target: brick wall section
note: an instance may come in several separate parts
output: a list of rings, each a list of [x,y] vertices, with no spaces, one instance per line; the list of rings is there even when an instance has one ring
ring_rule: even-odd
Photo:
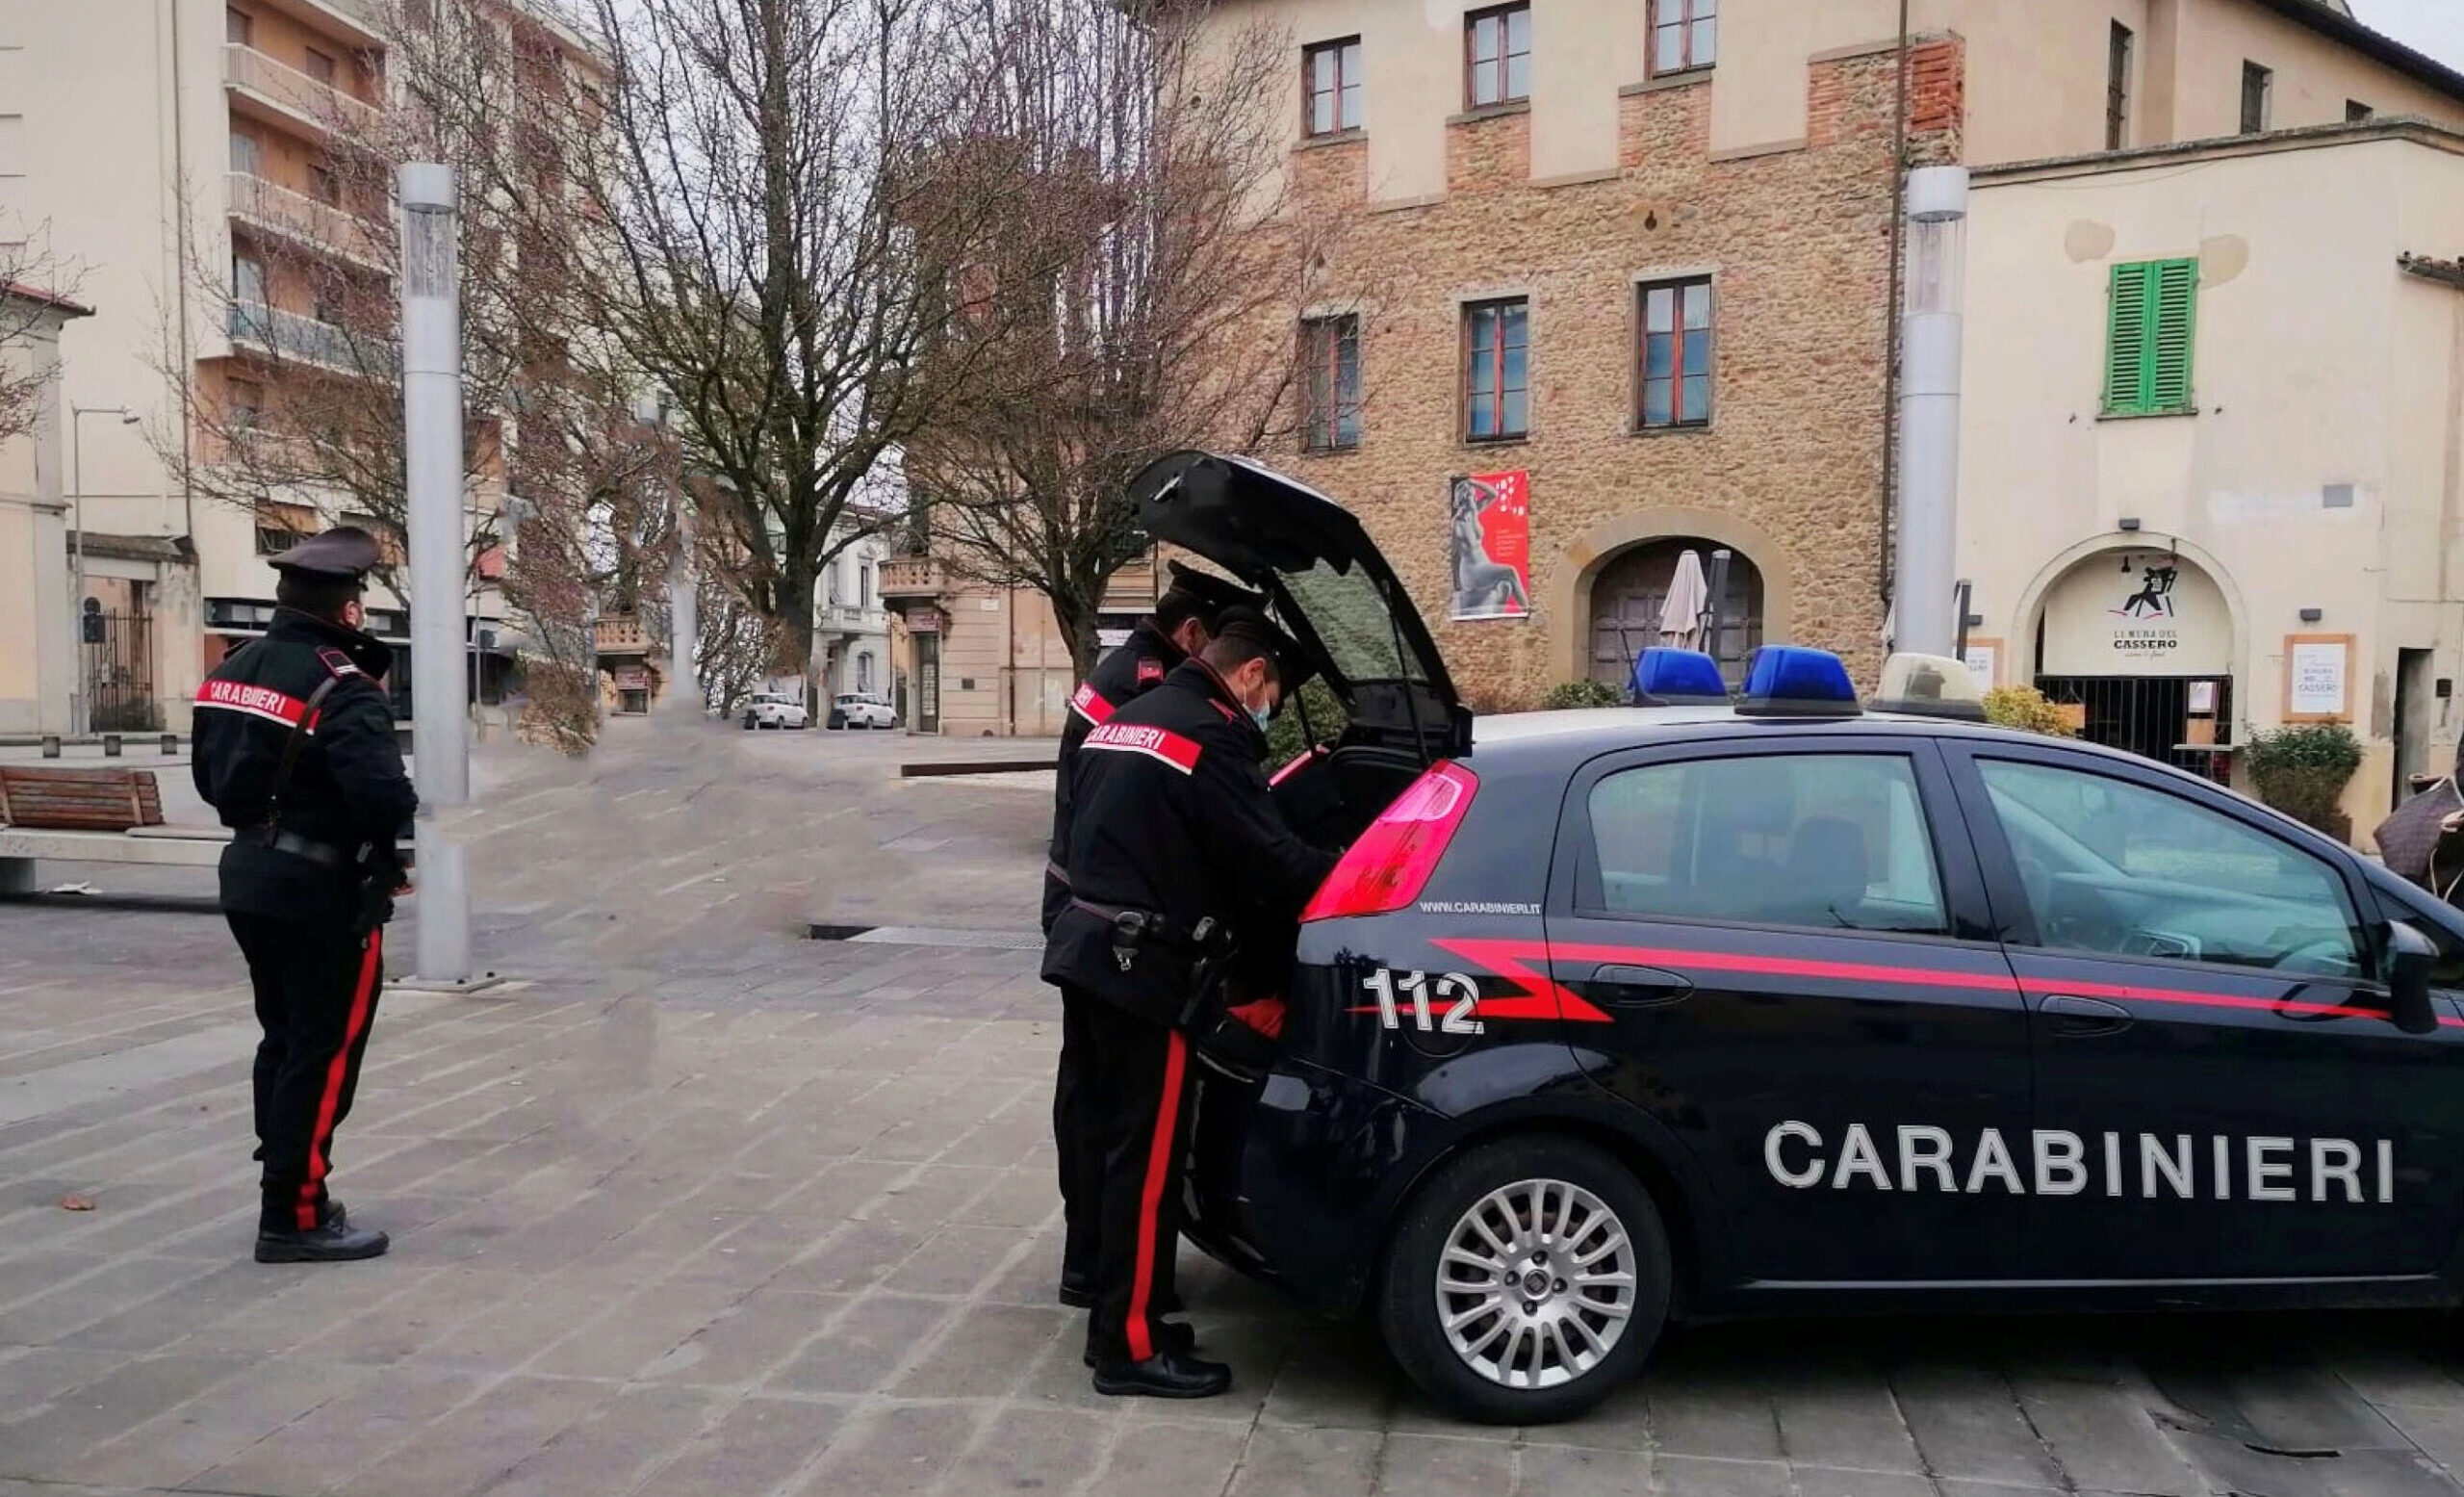
[[[1519,110],[1457,121],[1447,125],[1447,182],[1450,194],[1508,192],[1528,182],[1530,175],[1529,111]]]
[[[1611,179],[1538,190],[1528,185],[1527,116],[1510,115],[1449,126],[1450,196],[1434,205],[1356,213],[1330,257],[1329,279],[1364,287],[1364,439],[1356,451],[1326,455],[1273,452],[1272,459],[1355,508],[1402,576],[1468,697],[1489,706],[1527,703],[1570,671],[1577,639],[1587,652],[1591,619],[1576,579],[1598,560],[1586,538],[1653,511],[1685,508],[1725,514],[1767,544],[1747,554],[1790,597],[1796,640],[1841,651],[1866,683],[1879,671],[1878,535],[1895,55],[1884,53],[1811,65],[1809,86],[1821,143],[1731,162],[1707,159],[1709,84],[1631,94],[1620,100],[1620,172]],[[1716,274],[1714,424],[1701,431],[1632,436],[1636,275],[1709,269]],[[1450,474],[1522,469],[1531,472],[1533,620],[1450,623],[1445,483]],[[1459,300],[1519,290],[1531,296],[1531,435],[1526,443],[1475,447],[1459,441]],[[1332,213],[1350,177],[1313,160],[1333,150],[1299,151],[1296,211]],[[1958,160],[1958,130],[1943,124],[1912,139],[1919,160]],[[1957,42],[1927,50],[1950,67],[1955,93],[1960,56]],[[1259,325],[1254,335],[1289,340],[1290,327]]]

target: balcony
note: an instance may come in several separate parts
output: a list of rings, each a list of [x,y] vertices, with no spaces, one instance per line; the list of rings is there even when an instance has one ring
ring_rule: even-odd
[[[841,603],[824,603],[815,607],[817,632],[851,635],[886,632],[887,615],[886,608],[879,605],[869,607]]]
[[[637,615],[605,615],[594,622],[594,640],[596,652],[601,656],[621,655],[648,655],[653,648],[651,637]]]
[[[293,133],[303,133],[316,140],[328,140],[338,126],[362,138],[372,136],[380,120],[380,110],[244,43],[224,44],[224,85],[234,109]]]
[[[392,343],[364,345],[340,326],[259,303],[234,301],[227,307],[226,333],[234,344],[278,359],[307,363],[348,374],[394,374],[398,370],[399,348]]]
[[[389,269],[378,226],[343,209],[247,172],[234,171],[227,175],[232,217],[252,229],[320,252],[334,255],[380,271]]]
[[[931,555],[886,558],[879,564],[879,590],[885,603],[937,600],[953,589],[942,561]]]
[[[314,32],[339,39],[353,48],[367,50],[381,49],[386,42],[382,0],[263,0],[270,9],[290,14]]]

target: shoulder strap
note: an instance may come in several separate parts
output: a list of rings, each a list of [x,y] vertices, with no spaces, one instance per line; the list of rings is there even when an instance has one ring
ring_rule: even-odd
[[[269,792],[269,811],[267,822],[269,833],[279,830],[281,819],[281,795],[294,769],[306,739],[311,736],[322,704],[343,679],[340,674],[331,674],[316,687],[307,700],[299,720],[294,723],[288,736],[277,770]]]

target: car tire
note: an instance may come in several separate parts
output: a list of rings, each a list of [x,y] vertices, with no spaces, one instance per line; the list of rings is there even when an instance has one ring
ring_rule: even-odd
[[[1407,1203],[1388,1247],[1375,1310],[1390,1354],[1418,1386],[1449,1412],[1481,1423],[1537,1425],[1577,1417],[1631,1380],[1666,1321],[1673,1271],[1665,1228],[1648,1192],[1625,1165],[1595,1146],[1560,1136],[1527,1135],[1482,1145],[1443,1166]],[[1499,1265],[1496,1283],[1473,1283],[1458,1238]],[[1586,1253],[1583,1278],[1555,1277],[1576,1252]],[[1485,1226],[1507,1252],[1480,1240]]]

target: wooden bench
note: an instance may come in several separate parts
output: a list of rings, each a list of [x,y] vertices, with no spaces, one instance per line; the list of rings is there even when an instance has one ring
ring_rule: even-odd
[[[96,832],[121,832],[165,824],[155,773],[148,770],[66,768],[0,765],[0,824],[28,829]]]

